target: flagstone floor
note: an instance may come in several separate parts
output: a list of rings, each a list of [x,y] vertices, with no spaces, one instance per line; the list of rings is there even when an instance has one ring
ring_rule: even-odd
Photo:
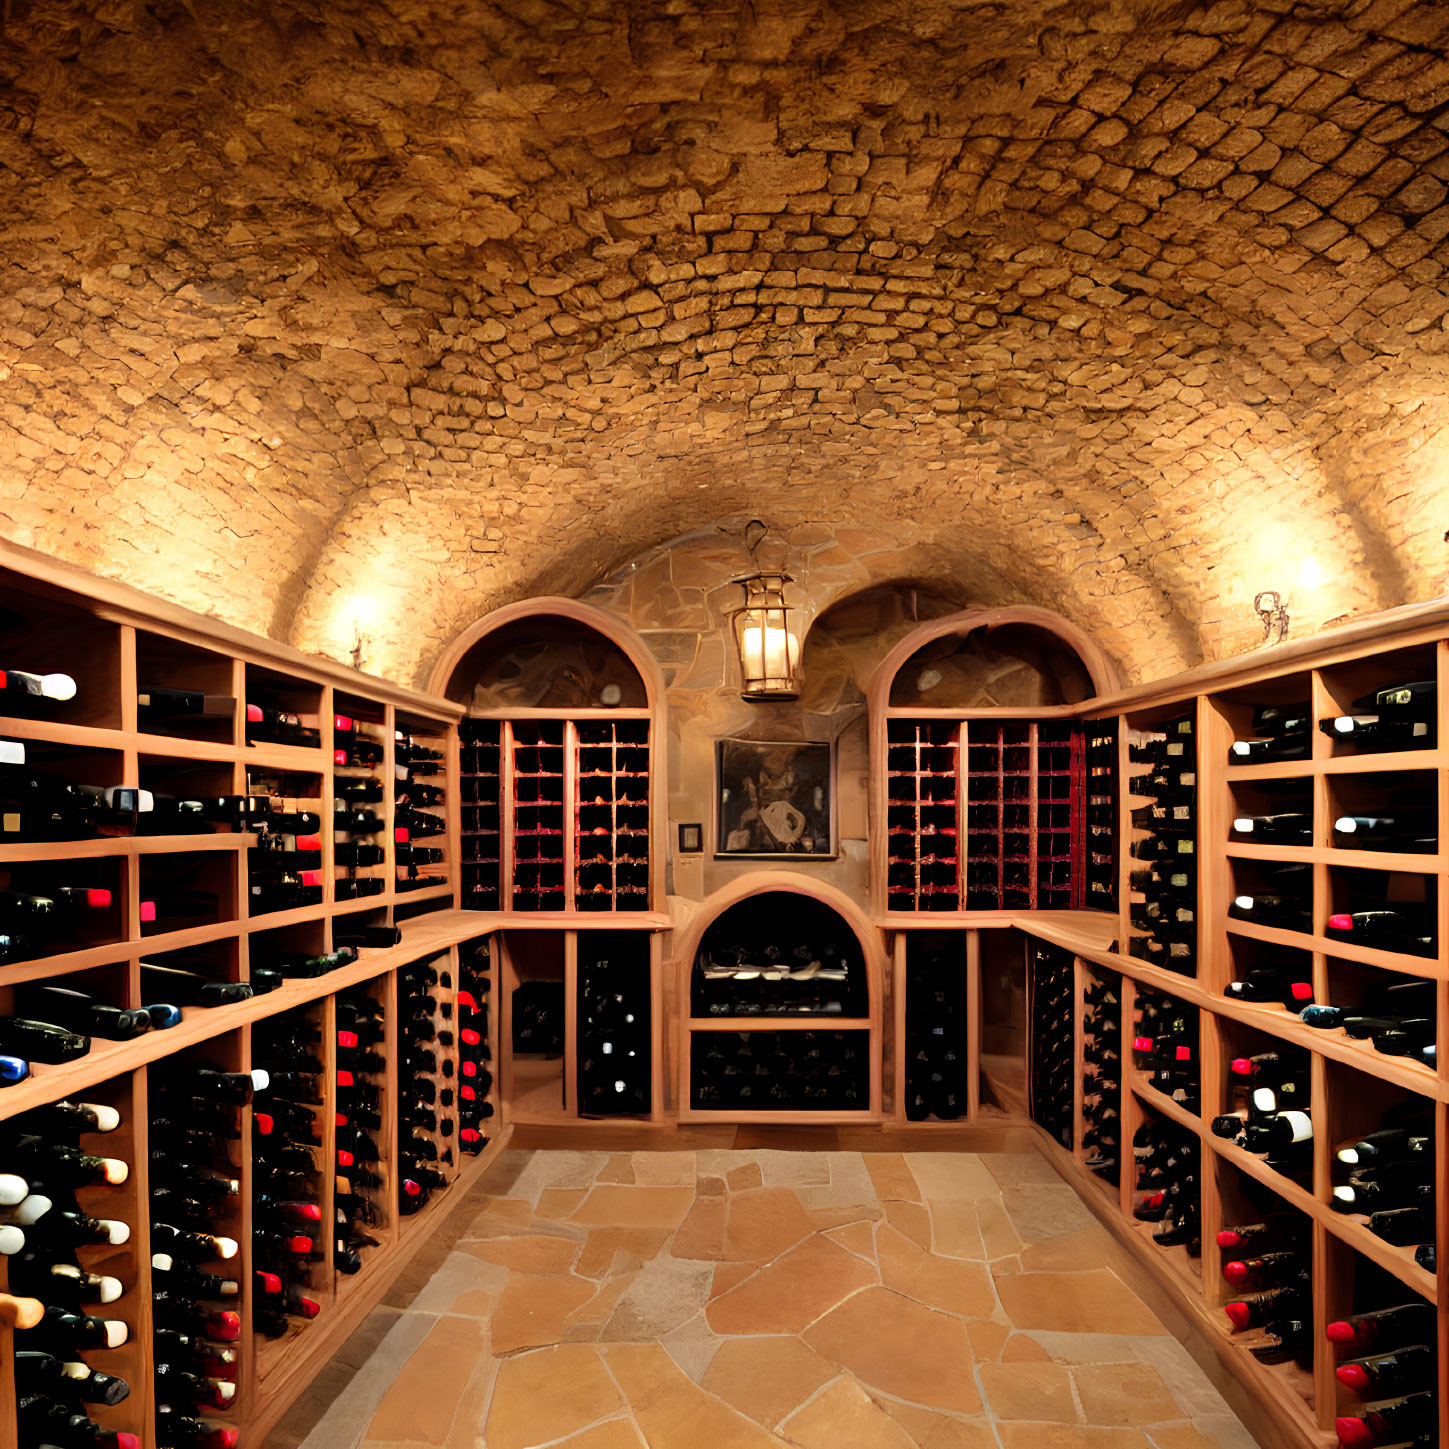
[[[1037,1154],[710,1151],[661,1153],[505,1152],[431,1246],[430,1259],[409,1272],[267,1441],[273,1449],[782,1449],[1252,1449],[1253,1440],[1187,1353],[1110,1267],[1110,1237]]]

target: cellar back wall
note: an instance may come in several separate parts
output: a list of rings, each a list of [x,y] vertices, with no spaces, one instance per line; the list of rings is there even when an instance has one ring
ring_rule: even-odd
[[[669,540],[760,514],[793,540],[823,521],[854,558],[901,548],[981,605],[1040,604],[1071,618],[1137,681],[1240,650],[1261,637],[1253,595],[1283,593],[1297,634],[1336,618],[1434,595],[1449,578],[1438,505],[1445,499],[1448,14],[1429,0],[1239,0],[1165,7],[1145,0],[995,6],[596,0],[467,8],[302,0],[13,0],[0,28],[0,529],[10,538],[299,646],[345,659],[361,631],[366,668],[420,683],[450,638],[491,607],[537,594],[579,595]]]

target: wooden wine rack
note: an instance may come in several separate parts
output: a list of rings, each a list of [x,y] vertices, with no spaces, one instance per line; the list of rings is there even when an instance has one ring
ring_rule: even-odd
[[[502,1123],[483,1152],[443,1167],[448,1183],[413,1217],[386,1210],[355,1276],[332,1270],[331,1188],[336,1065],[334,1001],[338,993],[361,987],[380,997],[394,1034],[397,968],[435,954],[455,985],[438,996],[455,1005],[459,945],[488,934],[479,916],[455,909],[459,707],[241,632],[18,550],[5,550],[0,599],[26,621],[10,634],[7,667],[70,668],[80,685],[74,701],[0,719],[0,736],[26,743],[27,766],[90,784],[135,784],[175,794],[245,794],[262,774],[308,782],[305,798],[322,817],[322,904],[253,915],[249,910],[247,861],[257,836],[239,831],[177,836],[132,836],[0,845],[0,868],[71,865],[112,889],[114,904],[86,940],[62,942],[53,954],[0,967],[0,1012],[8,1012],[25,983],[74,979],[114,1006],[142,1005],[140,962],[175,951],[202,956],[221,980],[249,981],[251,966],[275,948],[321,953],[353,922],[400,925],[403,940],[387,949],[364,949],[356,962],[319,978],[285,981],[278,989],[226,1007],[183,1008],[181,1024],[121,1043],[95,1038],[89,1054],[62,1066],[33,1065],[30,1078],[0,1093],[0,1119],[67,1097],[118,1106],[123,1122],[115,1133],[84,1139],[89,1149],[125,1159],[132,1170],[123,1188],[82,1192],[88,1210],[128,1222],[131,1240],[120,1248],[80,1250],[83,1267],[121,1277],[125,1292],[102,1312],[129,1324],[128,1344],[90,1357],[94,1367],[126,1378],[131,1395],[115,1408],[92,1410],[97,1423],[138,1434],[145,1449],[155,1449],[148,1158],[149,1141],[148,1075],[160,1067],[205,1064],[230,1072],[250,1068],[252,1028],[285,1012],[315,1003],[324,1026],[319,1176],[324,1221],[310,1291],[323,1307],[315,1321],[293,1320],[284,1339],[253,1337],[251,1331],[252,1238],[250,1109],[231,1155],[242,1190],[227,1226],[241,1246],[227,1269],[243,1284],[237,1396],[226,1410],[205,1410],[204,1417],[243,1429],[243,1443],[254,1447],[378,1300],[414,1250],[504,1145],[508,1130]],[[444,833],[419,839],[444,851],[437,884],[399,890],[394,835],[394,730],[444,754],[444,768],[431,780],[445,791]],[[362,807],[383,817],[383,865],[354,872],[383,881],[379,894],[339,901],[334,882],[352,872],[332,869],[333,774],[380,779],[383,801]],[[184,866],[217,895],[216,919],[158,931],[140,919],[143,884]],[[232,697],[232,714],[148,727],[138,718],[137,689],[147,683]],[[262,695],[320,730],[316,748],[245,743],[245,703]],[[338,713],[352,719],[384,752],[374,768],[333,765],[333,720]],[[10,1329],[0,1329],[0,1443],[14,1443],[15,1400]],[[394,1205],[398,1194],[396,1115],[389,1112],[379,1136],[380,1202]],[[390,1033],[382,1100],[395,1101],[398,1062]],[[490,1009],[490,1052],[498,1058],[497,1014]]]
[[[1040,1146],[1140,1265],[1144,1294],[1178,1313],[1194,1351],[1211,1364],[1264,1444],[1329,1449],[1335,1412],[1349,1412],[1322,1342],[1311,1376],[1257,1363],[1226,1330],[1215,1227],[1242,1210],[1241,1180],[1254,1179],[1306,1220],[1314,1249],[1314,1329],[1351,1308],[1354,1283],[1372,1271],[1438,1307],[1440,1440],[1449,1444],[1449,1069],[1386,1056],[1338,1031],[1314,1030],[1284,1009],[1225,998],[1224,986],[1285,948],[1305,952],[1318,1001],[1350,999],[1370,969],[1435,981],[1440,1048],[1449,1034],[1449,759],[1449,603],[1412,608],[1128,691],[1100,682],[1096,699],[1036,710],[913,709],[888,703],[892,673],[925,640],[991,615],[934,622],[896,647],[871,684],[871,859],[869,901],[852,900],[800,871],[757,866],[696,908],[667,898],[663,681],[641,647],[634,653],[648,702],[623,709],[495,709],[469,722],[493,742],[459,762],[459,722],[468,712],[448,681],[487,630],[480,624],[448,650],[425,695],[253,637],[18,549],[0,555],[38,657],[85,661],[81,693],[46,716],[0,720],[0,735],[33,745],[37,764],[91,783],[139,783],[162,791],[181,770],[202,770],[207,793],[243,794],[251,771],[314,779],[326,861],[332,849],[332,715],[349,714],[388,745],[397,729],[444,749],[445,833],[419,842],[444,848],[439,884],[401,891],[389,832],[379,895],[341,902],[327,869],[321,905],[252,917],[245,902],[247,835],[119,838],[0,848],[0,863],[71,861],[102,874],[119,901],[99,936],[0,970],[0,1011],[24,982],[77,975],[118,1005],[140,1004],[139,960],[165,950],[203,951],[226,979],[246,981],[252,963],[274,947],[323,951],[352,920],[400,923],[403,942],[315,980],[296,981],[233,1007],[186,1010],[181,1025],[121,1045],[98,1041],[88,1056],[0,1093],[0,1117],[83,1092],[118,1104],[127,1120],[110,1145],[136,1167],[122,1206],[136,1233],[116,1267],[128,1290],[115,1310],[136,1332],[114,1362],[134,1391],[107,1419],[153,1444],[145,1200],[148,1067],[183,1054],[234,1070],[249,1066],[252,1024],[314,1001],[330,1021],[336,995],[364,984],[379,994],[394,1031],[398,968],[441,951],[455,973],[463,942],[492,941],[491,1045],[498,1082],[497,1130],[486,1153],[452,1168],[453,1181],[415,1218],[390,1217],[358,1276],[339,1280],[323,1267],[324,1314],[278,1343],[244,1336],[240,1395],[230,1414],[253,1447],[379,1297],[415,1247],[508,1138],[512,1122],[580,1129],[576,1053],[579,933],[621,930],[648,933],[652,1076],[648,1115],[587,1124],[651,1129],[668,1146],[697,1122],[832,1123],[853,1135],[889,1128],[892,1144],[1023,1120],[1020,1083],[996,1075],[1000,1048],[987,1055],[988,975],[1027,936],[1069,953],[1079,1079],[1083,989],[1100,972],[1121,977],[1123,1143],[1149,1113],[1199,1139],[1203,1255],[1159,1248],[1131,1215],[1131,1162],[1114,1188],[1085,1170],[1078,1090],[1069,1148],[1033,1128]],[[704,924],[743,896],[775,888],[813,895],[856,923],[870,970],[869,1016],[817,1025],[856,1029],[871,1042],[869,1109],[856,1112],[689,1112],[691,1045],[717,1029],[812,1029],[802,1018],[690,1018],[689,975]],[[1130,955],[1131,734],[1180,713],[1193,714],[1197,752],[1197,950],[1192,975],[1169,972]],[[1406,1093],[1431,1104],[1437,1153],[1438,1270],[1433,1274],[1328,1204],[1332,1148],[1372,1125],[1374,1110]],[[927,810],[949,802],[969,836],[971,741],[1000,738],[1008,723],[1039,751],[1024,787],[1033,808],[1025,854],[1035,908],[965,909],[970,851],[957,855],[944,906],[919,891],[921,865],[941,864]],[[1228,745],[1247,731],[1253,704],[1308,701],[1314,722],[1376,686],[1413,678],[1439,680],[1438,731],[1433,749],[1363,755],[1314,731],[1308,758],[1274,764],[1229,766]],[[1228,1058],[1248,1045],[1278,1041],[1309,1052],[1316,1142],[1310,1170],[1294,1179],[1212,1135],[1206,1125],[1223,1104]],[[960,1119],[907,1122],[903,1052],[913,971],[908,936],[919,929],[954,934],[964,979],[965,1103]],[[1343,944],[1324,934],[1328,916],[1371,880],[1356,870],[1422,878],[1437,907],[1438,954],[1430,959]],[[1191,1111],[1158,1093],[1129,1063],[1135,994],[1148,987],[1199,1010],[1200,1106]],[[1346,850],[1332,841],[1333,815],[1370,806],[1398,783],[1438,803],[1440,832],[1432,855]],[[1234,884],[1266,864],[1307,864],[1313,884],[1310,930],[1292,933],[1228,918]],[[218,918],[155,936],[140,928],[141,882],[151,868],[182,856],[220,890]],[[513,1062],[509,1048],[510,992],[530,978],[564,983],[564,1050],[557,1063]],[[1080,857],[1084,826],[1117,853],[1110,910],[1050,909],[1064,898],[1053,837],[1066,832]],[[1314,815],[1310,845],[1251,845],[1230,838],[1234,812],[1261,813],[1264,781],[1286,781]],[[233,717],[193,728],[141,729],[134,701],[143,681],[233,696]],[[244,744],[242,705],[253,688],[313,718],[323,734],[317,749]],[[1059,763],[1076,725],[1078,740],[1115,738],[1116,777],[1086,776],[1095,803],[1062,821],[1035,808],[1057,805],[1057,778],[1083,775],[1080,759]],[[638,791],[635,729],[647,729],[647,899],[631,899],[619,865],[639,862],[615,807]],[[520,802],[514,738],[545,724],[559,737],[562,765],[544,800]],[[520,803],[552,810],[550,899],[515,874]],[[585,874],[583,811],[602,807],[582,789],[583,759],[613,794],[600,870]],[[930,791],[891,797],[891,750],[922,740],[933,756],[909,772]],[[546,600],[547,613],[595,625],[597,614],[569,601]],[[385,758],[380,814],[393,815],[395,783]],[[391,1176],[398,1128],[391,1112],[381,1155]],[[13,1414],[13,1385],[0,1373],[0,1426]],[[909,866],[909,890],[889,891],[892,863]],[[383,1100],[395,1101],[396,1069],[390,1063]],[[251,1162],[244,1149],[239,1168],[248,1198]],[[489,617],[518,621],[529,604]],[[336,1080],[331,1045],[323,1080]]]

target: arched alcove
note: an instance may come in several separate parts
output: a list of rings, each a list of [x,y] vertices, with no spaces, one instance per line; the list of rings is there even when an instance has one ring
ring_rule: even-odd
[[[1007,708],[1025,712],[1075,705],[1107,691],[1116,683],[1116,672],[1101,650],[1076,626],[1044,610],[1023,607],[963,612],[931,621],[900,641],[885,659],[870,686],[876,703],[894,708],[967,710]]]
[[[831,886],[795,873],[753,872],[715,893],[674,937],[677,996],[686,1024],[680,1067],[679,1098],[682,1117],[777,1120],[785,1113],[825,1121],[874,1120],[880,1113],[880,1031],[885,958],[881,936],[857,901]]]
[[[501,710],[652,709],[662,695],[662,680],[652,655],[631,628],[602,611],[566,598],[543,598],[524,601],[490,613],[459,635],[440,659],[431,678],[431,690],[468,706],[475,715]]]

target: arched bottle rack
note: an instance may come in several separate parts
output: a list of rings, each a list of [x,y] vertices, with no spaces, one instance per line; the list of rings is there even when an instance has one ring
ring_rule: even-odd
[[[470,707],[461,729],[460,824],[461,905],[506,917],[587,923],[618,914],[642,925],[662,926],[663,864],[664,686],[658,664],[635,632],[616,618],[574,600],[551,597],[528,600],[494,611],[460,634],[437,662],[431,680],[432,691]]]
[[[869,683],[872,809],[871,894],[879,918],[936,922],[1007,910],[1114,908],[1115,732],[1082,719],[1093,700],[1116,687],[1116,672],[1102,651],[1076,626],[1042,609],[1019,607],[963,612],[930,621],[901,640],[882,662]],[[1005,673],[1013,680],[1015,702],[997,703],[996,683]]]
[[[885,956],[881,934],[858,903],[835,888],[800,874],[759,870],[739,878],[709,898],[673,938],[676,997],[680,1021],[679,1116],[684,1121],[851,1123],[881,1121],[881,1029]],[[726,960],[724,938],[730,934],[739,943]],[[761,975],[749,976],[754,957],[759,956]]]

